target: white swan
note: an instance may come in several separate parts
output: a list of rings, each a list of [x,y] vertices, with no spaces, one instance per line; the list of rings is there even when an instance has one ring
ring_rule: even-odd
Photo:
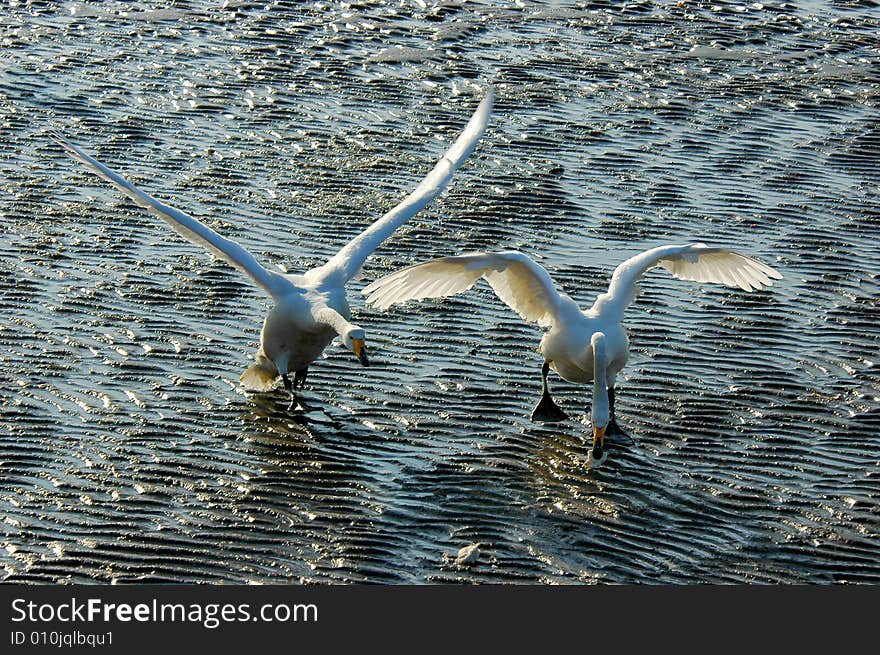
[[[491,88],[456,141],[446,152],[433,169],[403,201],[357,236],[324,264],[300,275],[284,274],[266,269],[239,245],[225,238],[194,218],[148,195],[56,133],[51,134],[72,157],[83,163],[93,172],[113,185],[139,205],[160,217],[185,238],[204,247],[211,253],[252,278],[275,301],[263,323],[260,348],[255,357],[256,361],[240,378],[244,386],[252,390],[269,390],[281,375],[287,389],[293,394],[293,389],[304,384],[309,366],[337,334],[363,365],[368,365],[364,329],[349,322],[350,312],[344,288],[346,282],[357,276],[367,257],[402,224],[423,208],[443,190],[457,169],[472,152],[485,129],[492,110],[494,94]],[[292,383],[289,377],[291,371],[295,375]]]
[[[623,262],[615,269],[607,292],[599,295],[590,310],[581,311],[571,297],[557,291],[547,270],[520,252],[476,253],[438,259],[399,270],[374,282],[363,289],[367,302],[381,309],[410,300],[450,296],[468,290],[481,278],[485,278],[499,298],[526,320],[548,328],[538,347],[545,360],[542,369],[542,397],[531,417],[536,420],[563,420],[567,417],[551,398],[546,377],[551,368],[567,381],[592,384],[593,460],[602,459],[605,434],[621,433],[614,417],[614,387],[617,374],[627,362],[629,347],[627,334],[621,323],[625,309],[638,293],[637,283],[646,271],[657,266],[667,269],[674,277],[700,282],[715,282],[749,291],[771,286],[771,280],[783,277],[777,271],[751,257],[699,243],[685,245],[665,245],[645,251]]]

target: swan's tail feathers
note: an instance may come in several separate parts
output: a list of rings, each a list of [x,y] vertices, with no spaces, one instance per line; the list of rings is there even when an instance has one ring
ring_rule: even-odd
[[[241,375],[240,380],[246,389],[253,391],[267,391],[273,388],[279,376],[279,372],[273,362],[267,358],[263,357],[259,357],[257,362],[251,366]]]

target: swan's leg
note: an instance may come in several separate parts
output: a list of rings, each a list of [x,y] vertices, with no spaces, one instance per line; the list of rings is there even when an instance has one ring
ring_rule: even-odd
[[[296,394],[294,389],[294,385],[290,379],[289,375],[286,373],[282,374],[282,378],[284,385],[290,396],[290,403],[287,411],[289,412],[293,410],[297,404]]]
[[[568,415],[557,405],[550,395],[547,378],[549,371],[549,362],[545,361],[542,368],[542,395],[541,399],[533,411],[531,416],[532,420],[544,422],[553,422],[562,421],[568,419]]]
[[[619,426],[616,421],[614,408],[615,404],[615,390],[613,386],[608,386],[608,392],[610,415],[610,420],[606,430],[606,435],[619,436],[627,437],[632,441],[630,435],[623,431]]]
[[[294,372],[293,387],[296,388],[304,388],[308,371],[308,367],[305,367]]]
[[[295,408],[299,408],[300,412],[306,410],[301,401],[297,400],[296,389],[304,387],[308,371],[308,367],[294,371],[293,381],[286,372],[282,377],[284,385],[290,395],[290,404],[287,411],[294,411]]]

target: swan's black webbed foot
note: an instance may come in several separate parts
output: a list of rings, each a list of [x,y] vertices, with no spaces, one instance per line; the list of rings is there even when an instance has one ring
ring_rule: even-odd
[[[613,436],[622,436],[626,437],[631,438],[626,432],[621,429],[616,420],[612,415],[607,427],[605,434]]]
[[[623,438],[628,440],[631,444],[635,445],[635,442],[631,435],[621,429],[614,418],[612,417],[607,427],[605,434],[607,436],[613,437],[617,441]]]
[[[558,422],[567,420],[569,417],[555,402],[552,398],[549,393],[544,393],[539,402],[532,412],[531,418],[533,421],[546,422]]]
[[[308,366],[303,368],[295,371],[293,381],[293,387],[301,389],[305,387],[306,380],[308,373]]]
[[[545,361],[542,367],[542,395],[541,399],[533,411],[531,417],[532,421],[549,422],[559,422],[569,419],[568,415],[557,405],[550,395],[547,379],[550,370],[550,366],[549,362]]]
[[[288,374],[283,374],[282,379],[285,387],[289,394],[290,400],[287,410],[290,413],[294,412],[301,413],[305,411],[300,402],[299,404],[295,391],[295,389],[297,382],[297,373],[294,374],[294,379],[292,382]]]
[[[636,444],[632,437],[619,426],[616,420],[614,409],[616,393],[614,387],[609,387],[608,391],[610,407],[610,420],[605,432],[606,436],[623,437],[629,440],[634,445]]]

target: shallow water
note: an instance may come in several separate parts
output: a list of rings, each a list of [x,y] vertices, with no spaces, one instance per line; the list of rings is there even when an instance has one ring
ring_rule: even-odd
[[[880,377],[877,365],[880,252],[879,12],[874,2],[754,3],[470,3],[463,2],[256,3],[232,1],[203,10],[200,3],[70,3],[16,3],[0,16],[4,58],[0,68],[0,271],[0,423],[0,578],[8,582],[168,581],[251,582],[880,582]],[[652,272],[626,318],[634,350],[618,384],[618,415],[634,438],[613,443],[605,466],[587,467],[588,389],[550,378],[556,397],[576,420],[544,427],[527,419],[540,391],[539,329],[522,322],[483,286],[457,298],[377,312],[365,308],[358,291],[371,280],[405,264],[465,250],[516,248],[538,258],[566,292],[587,307],[619,261],[655,244],[693,240],[729,246],[774,265],[785,278],[761,294],[688,283]],[[458,133],[490,81],[499,90],[496,111],[486,136],[447,192],[382,246],[350,289],[356,320],[367,328],[373,366],[365,370],[338,345],[310,369],[306,420],[291,417],[284,393],[246,395],[237,382],[255,348],[267,299],[241,275],[185,242],[63,154],[44,132],[53,126],[152,193],[200,217],[268,262],[298,271],[320,262],[406,194]],[[456,567],[457,549],[479,542],[480,561]]]

